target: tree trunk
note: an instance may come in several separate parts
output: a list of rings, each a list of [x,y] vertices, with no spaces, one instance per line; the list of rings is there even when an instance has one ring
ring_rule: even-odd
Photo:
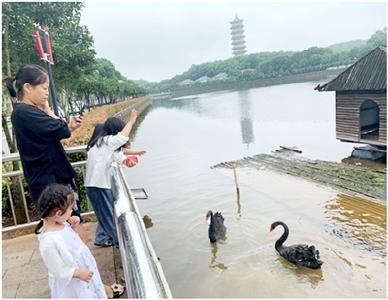
[[[85,94],[86,102],[86,108],[89,109],[90,107],[90,95],[89,94]]]

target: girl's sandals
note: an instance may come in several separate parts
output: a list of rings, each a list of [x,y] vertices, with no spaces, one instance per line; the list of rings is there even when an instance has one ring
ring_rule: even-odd
[[[125,292],[125,287],[119,284],[115,283],[116,284],[112,284],[110,287],[112,290],[113,294],[112,298],[120,298]]]

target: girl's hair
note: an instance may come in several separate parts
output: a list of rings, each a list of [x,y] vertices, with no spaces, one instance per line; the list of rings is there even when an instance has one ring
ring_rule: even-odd
[[[40,214],[42,219],[46,217],[54,215],[59,209],[63,215],[69,207],[74,204],[74,195],[73,190],[69,187],[64,185],[58,184],[50,184],[41,193],[37,203],[37,209]],[[35,229],[35,233],[39,235],[40,230],[43,225],[43,220],[41,220]]]
[[[100,123],[99,123],[95,125],[95,128],[89,141],[87,145],[87,151],[95,144],[97,140],[101,135],[103,131],[103,128],[104,124]]]
[[[103,137],[111,135],[115,135],[122,131],[125,126],[125,123],[120,119],[115,117],[111,117],[106,120],[104,124],[97,124],[95,128],[91,138],[88,143],[87,147],[87,151],[95,145],[100,148],[104,141]],[[124,142],[123,147],[125,144]]]
[[[18,97],[19,99],[23,97],[23,87],[25,83],[29,83],[30,85],[35,86],[47,82],[48,76],[46,69],[38,65],[32,64],[28,64],[21,67],[17,73],[15,77],[6,78],[5,81],[7,88],[9,92],[12,97]],[[14,90],[16,85],[16,91]],[[13,85],[15,81],[15,86]]]

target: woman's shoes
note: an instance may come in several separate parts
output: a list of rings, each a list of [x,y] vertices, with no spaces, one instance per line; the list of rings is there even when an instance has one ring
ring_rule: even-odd
[[[116,284],[112,284],[110,287],[112,290],[113,294],[112,298],[120,298],[125,292],[125,287],[119,284],[115,283]]]

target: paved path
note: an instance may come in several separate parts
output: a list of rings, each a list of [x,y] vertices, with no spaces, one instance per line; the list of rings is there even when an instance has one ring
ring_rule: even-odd
[[[35,234],[31,234],[19,237],[2,241],[2,298],[50,298],[50,292],[47,280],[47,270],[44,265],[39,253],[37,238]],[[96,259],[103,282],[109,284],[115,282],[116,273],[114,265],[114,255],[112,247],[104,248],[96,247],[93,245],[96,223],[89,222],[85,224],[87,230],[89,235],[89,241],[88,245]]]

